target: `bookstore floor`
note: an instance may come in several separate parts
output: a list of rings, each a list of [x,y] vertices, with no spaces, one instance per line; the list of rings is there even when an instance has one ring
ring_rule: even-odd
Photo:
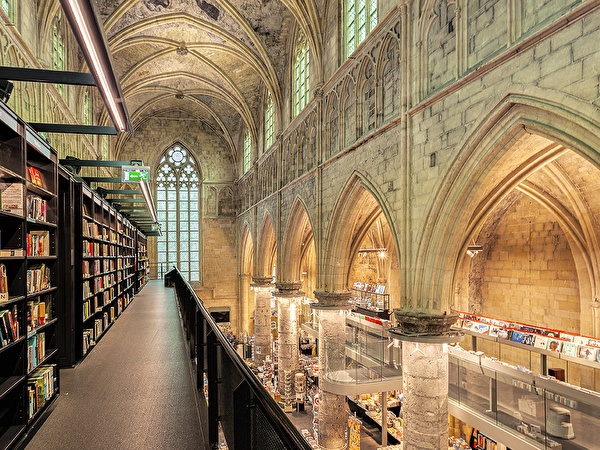
[[[27,445],[25,450],[72,449],[116,449],[123,450],[156,449],[202,449],[202,439],[185,344],[173,290],[164,288],[162,281],[151,281],[139,294],[87,357],[75,368],[61,370],[61,393],[54,410]]]

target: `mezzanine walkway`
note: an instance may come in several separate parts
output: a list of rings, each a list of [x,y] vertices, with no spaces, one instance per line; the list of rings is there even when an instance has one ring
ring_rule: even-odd
[[[25,448],[29,450],[104,450],[207,449],[200,425],[186,347],[173,289],[165,288],[161,279],[148,283],[83,361],[74,368],[60,370],[60,396],[53,411]]]

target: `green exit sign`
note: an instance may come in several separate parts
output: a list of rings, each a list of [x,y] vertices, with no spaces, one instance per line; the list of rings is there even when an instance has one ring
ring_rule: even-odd
[[[150,166],[122,166],[122,182],[136,182],[134,183],[143,182],[150,182]]]

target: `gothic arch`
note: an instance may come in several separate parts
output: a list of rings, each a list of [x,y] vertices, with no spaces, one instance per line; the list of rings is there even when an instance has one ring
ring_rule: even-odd
[[[446,311],[450,309],[459,266],[470,239],[478,233],[493,209],[516,188],[554,212],[557,221],[562,223],[575,250],[574,254],[579,274],[588,277],[591,297],[598,298],[600,262],[598,240],[592,225],[586,222],[583,202],[577,199],[569,200],[570,212],[526,180],[531,174],[542,169],[551,172],[553,176],[560,176],[560,169],[552,164],[566,154],[577,155],[585,160],[593,167],[600,170],[600,125],[576,111],[544,99],[513,95],[503,101],[484,119],[465,144],[439,192],[427,218],[425,231],[418,248],[415,260],[417,265],[414,288],[408,307],[419,310]],[[564,193],[570,191],[566,181],[562,181]]]
[[[301,277],[301,270],[300,268],[305,245],[312,238],[313,232],[313,227],[304,202],[300,198],[296,198],[293,205],[289,216],[283,238],[281,256],[279,259],[280,266],[278,272],[278,280],[283,281],[298,282]]]
[[[365,174],[354,172],[346,183],[337,200],[326,237],[324,257],[322,263],[322,271],[323,289],[328,292],[347,292],[350,267],[354,254],[358,251],[358,247],[369,228],[382,214],[385,218],[389,225],[395,250],[400,254],[394,223],[389,212],[391,211],[384,197]]]
[[[255,276],[264,277],[271,277],[273,273],[273,268],[276,260],[277,246],[275,231],[273,223],[269,213],[266,213],[261,226],[256,249],[256,257]]]

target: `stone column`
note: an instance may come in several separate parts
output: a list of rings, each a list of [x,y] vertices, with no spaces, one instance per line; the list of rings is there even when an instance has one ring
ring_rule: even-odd
[[[349,300],[352,292],[332,293],[321,291],[315,291],[315,295],[319,302],[311,306],[318,310],[319,322],[319,343],[318,347],[319,365],[319,379],[323,379],[330,373],[345,369],[346,317],[344,310],[350,309]],[[323,449],[334,450],[347,448],[346,433],[347,423],[349,412],[346,395],[338,395],[323,389],[320,382],[319,395],[318,425],[319,429],[318,440],[319,447]]]
[[[419,450],[447,448],[448,430],[448,358],[447,344],[451,342],[456,342],[461,339],[461,335],[450,331],[450,327],[455,323],[457,316],[407,312],[396,309],[394,313],[399,327],[389,330],[392,337],[402,340],[403,402],[402,409],[404,421],[403,446],[404,450]]]
[[[278,326],[278,368],[279,380],[278,389],[285,404],[285,389],[284,376],[286,371],[290,373],[292,384],[296,372],[299,370],[299,345],[298,322],[298,312],[303,293],[300,291],[301,283],[297,282],[276,282],[276,288],[275,295],[277,302]]]
[[[256,366],[263,366],[266,357],[271,355],[271,331],[270,327],[271,317],[270,301],[272,288],[272,278],[268,277],[253,277],[253,283],[251,286],[254,291],[255,302],[254,319],[254,339],[253,360]]]

